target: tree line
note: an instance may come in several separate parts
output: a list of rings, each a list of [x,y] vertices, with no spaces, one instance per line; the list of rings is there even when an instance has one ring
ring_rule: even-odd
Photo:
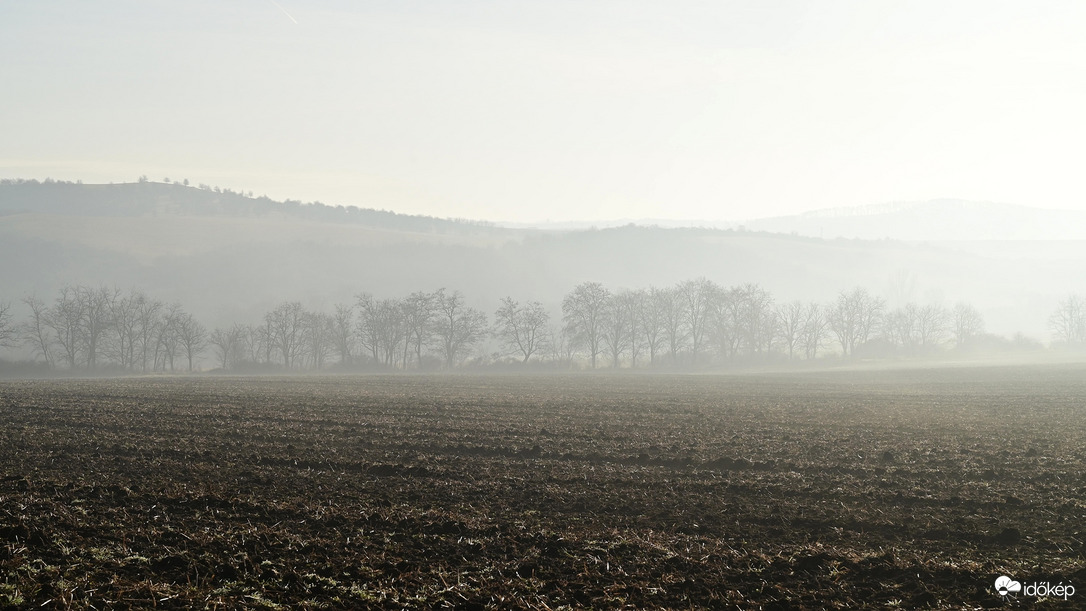
[[[840,292],[831,302],[776,301],[768,290],[752,283],[725,287],[701,277],[670,286],[612,291],[599,282],[582,282],[562,298],[560,316],[553,316],[541,302],[504,298],[491,316],[468,305],[463,294],[454,290],[418,291],[400,298],[380,298],[365,292],[327,312],[309,311],[298,301],[280,303],[258,321],[208,329],[177,303],[168,304],[136,290],[127,293],[105,287],[65,286],[50,303],[33,296],[22,299],[30,315],[16,325],[10,303],[0,303],[0,346],[23,347],[47,367],[72,370],[141,372],[192,371],[207,356],[216,368],[229,371],[358,369],[407,370],[453,369],[468,364],[504,363],[545,364],[554,367],[695,368],[738,363],[807,360],[833,355],[843,358],[920,355],[993,341],[978,310],[970,304],[943,305],[910,303],[894,308],[862,287]],[[1048,321],[1056,343],[1086,343],[1086,301],[1076,295],[1063,299]]]
[[[765,288],[749,283],[726,288],[704,278],[684,281],[672,287],[611,292],[598,283],[585,283],[575,288],[563,301],[563,332],[595,368],[602,357],[610,367],[637,366],[639,361],[651,366],[661,361],[692,366],[716,362],[746,362],[775,359],[815,359],[831,350],[845,358],[866,350],[870,355],[917,354],[943,347],[951,338],[955,346],[962,347],[984,334],[984,319],[972,305],[961,303],[950,310],[938,305],[919,306],[914,303],[888,311],[885,301],[861,287],[842,292],[830,303],[792,301],[779,304]]]
[[[20,344],[30,350],[34,358],[44,361],[48,366],[93,371],[107,367],[135,372],[176,370],[182,361],[191,372],[206,346],[207,330],[178,304],[166,304],[137,291],[127,294],[105,287],[65,286],[51,304],[31,295],[23,300],[30,313],[28,319],[17,325],[11,322],[11,304],[0,304],[0,345],[11,347]]]

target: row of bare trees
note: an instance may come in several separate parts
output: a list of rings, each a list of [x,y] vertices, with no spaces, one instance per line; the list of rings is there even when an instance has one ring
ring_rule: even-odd
[[[116,289],[84,286],[65,286],[51,304],[32,296],[22,300],[30,312],[29,318],[21,324],[13,325],[4,323],[11,306],[4,306],[0,312],[0,342],[11,347],[19,343],[29,348],[36,358],[44,360],[49,366],[62,365],[70,369],[97,370],[105,363],[116,369],[141,372],[175,370],[180,362],[186,362],[190,372],[206,344],[207,333],[203,326],[178,304],[166,304],[136,291],[126,294]]]
[[[0,347],[23,346],[49,365],[74,370],[172,371],[185,364],[190,371],[209,348],[222,369],[268,366],[285,369],[322,369],[332,364],[352,365],[369,364],[385,368],[456,367],[488,338],[494,337],[507,352],[526,362],[550,346],[549,315],[538,301],[523,305],[507,297],[495,314],[496,326],[491,328],[484,313],[469,306],[459,291],[416,292],[402,299],[380,299],[363,292],[353,304],[339,304],[332,313],[307,311],[300,302],[284,302],[265,314],[260,324],[238,324],[208,331],[178,304],[167,305],[138,291],[127,294],[106,287],[71,286],[63,288],[51,304],[34,297],[23,299],[31,314],[24,323],[13,325],[10,304],[0,302]]]
[[[388,369],[424,368],[427,358],[435,358],[446,368],[456,367],[489,333],[485,313],[466,305],[464,297],[460,292],[441,289],[431,293],[416,292],[402,299],[377,298],[368,293],[359,294],[354,304],[337,304],[332,314],[308,311],[298,302],[285,302],[266,314],[261,325],[236,324],[227,329],[217,328],[210,333],[210,343],[221,368],[228,369],[252,365],[271,365],[288,369],[322,369],[335,363],[344,366],[369,364]]]
[[[973,306],[961,303],[950,309],[934,304],[909,304],[890,310],[882,299],[860,287],[842,292],[829,303],[793,301],[778,303],[766,289],[751,283],[725,287],[700,277],[669,286],[611,291],[599,282],[585,282],[573,288],[561,301],[561,319],[552,325],[550,312],[538,301],[522,303],[511,297],[503,298],[490,323],[485,313],[469,306],[459,291],[415,292],[401,298],[381,298],[363,292],[351,303],[335,305],[333,312],[308,311],[300,302],[283,302],[264,315],[262,321],[207,330],[178,304],[166,304],[136,291],[125,294],[115,289],[68,286],[50,304],[34,297],[23,299],[31,314],[22,324],[12,324],[10,305],[0,304],[0,346],[24,346],[51,366],[91,370],[106,368],[143,372],[193,368],[209,349],[221,369],[244,370],[247,366],[318,370],[334,365],[408,370],[457,367],[489,345],[491,360],[549,361],[570,366],[579,361],[590,367],[681,367],[766,359],[814,359],[831,351],[845,356],[925,353],[950,344],[961,347],[984,335],[984,320]],[[1063,301],[1050,322],[1057,340],[1086,343],[1086,300],[1073,296]]]
[[[594,369],[602,356],[614,368],[626,361],[632,368],[641,363],[655,365],[663,359],[672,363],[699,363],[712,354],[724,360],[734,360],[740,356],[766,354],[775,348],[782,336],[790,356],[801,347],[812,359],[824,345],[828,328],[823,309],[817,305],[792,304],[779,309],[767,291],[752,283],[726,288],[705,279],[683,281],[674,287],[625,290],[613,293],[599,283],[589,282],[577,286],[563,301],[564,333]]]
[[[959,347],[984,333],[983,319],[973,306],[959,303],[952,311],[937,305],[910,304],[888,312],[884,301],[861,287],[840,293],[835,301],[827,304],[796,301],[777,304],[770,293],[755,283],[724,287],[703,278],[688,280],[671,287],[611,292],[598,282],[587,282],[576,287],[563,301],[564,334],[594,369],[603,358],[613,367],[643,363],[654,365],[662,358],[671,363],[698,364],[713,358],[719,361],[754,360],[774,355],[814,359],[834,342],[846,357],[881,340],[883,351],[886,346],[912,354],[944,344],[950,336]]]

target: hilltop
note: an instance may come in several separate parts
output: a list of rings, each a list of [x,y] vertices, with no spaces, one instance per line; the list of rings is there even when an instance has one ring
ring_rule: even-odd
[[[105,185],[49,180],[44,181],[9,179],[0,181],[0,215],[30,213],[85,217],[152,217],[164,215],[248,218],[262,218],[278,216],[318,222],[364,225],[370,227],[422,233],[487,233],[492,224],[464,219],[444,219],[426,216],[399,214],[391,211],[353,206],[333,206],[318,202],[303,203],[297,200],[276,201],[266,197],[203,185],[196,187],[175,183],[145,181]]]

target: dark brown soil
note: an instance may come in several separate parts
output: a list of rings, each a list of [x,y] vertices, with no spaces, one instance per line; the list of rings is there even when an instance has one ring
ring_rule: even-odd
[[[518,377],[183,378],[2,382],[0,391],[0,605],[29,608],[457,608],[461,609],[654,608],[1066,608],[1086,602],[1086,369],[1049,366],[747,376],[652,376],[586,375]],[[1067,601],[997,595],[992,583],[1002,573],[1021,581],[1072,584],[1081,591]]]

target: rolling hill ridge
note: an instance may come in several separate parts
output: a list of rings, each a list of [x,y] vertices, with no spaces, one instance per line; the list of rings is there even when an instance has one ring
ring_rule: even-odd
[[[756,282],[780,300],[830,300],[841,290],[860,285],[893,300],[972,302],[983,311],[993,332],[1022,331],[1044,337],[1046,317],[1061,296],[1076,291],[1075,278],[1086,278],[1086,252],[1078,241],[1033,248],[1021,241],[1013,258],[997,241],[983,248],[963,248],[951,241],[920,244],[894,240],[825,239],[747,229],[666,228],[634,225],[592,230],[509,229],[479,222],[402,215],[380,210],[273,201],[232,192],[150,182],[110,185],[6,181],[0,187],[0,300],[14,302],[29,294],[51,296],[68,283],[140,288],[166,301],[179,301],[211,326],[255,319],[282,300],[300,300],[310,308],[327,309],[364,291],[383,297],[445,287],[462,291],[474,306],[491,312],[503,296],[539,301],[558,314],[563,295],[581,281],[599,281],[612,288],[666,286],[701,275],[723,285]]]

